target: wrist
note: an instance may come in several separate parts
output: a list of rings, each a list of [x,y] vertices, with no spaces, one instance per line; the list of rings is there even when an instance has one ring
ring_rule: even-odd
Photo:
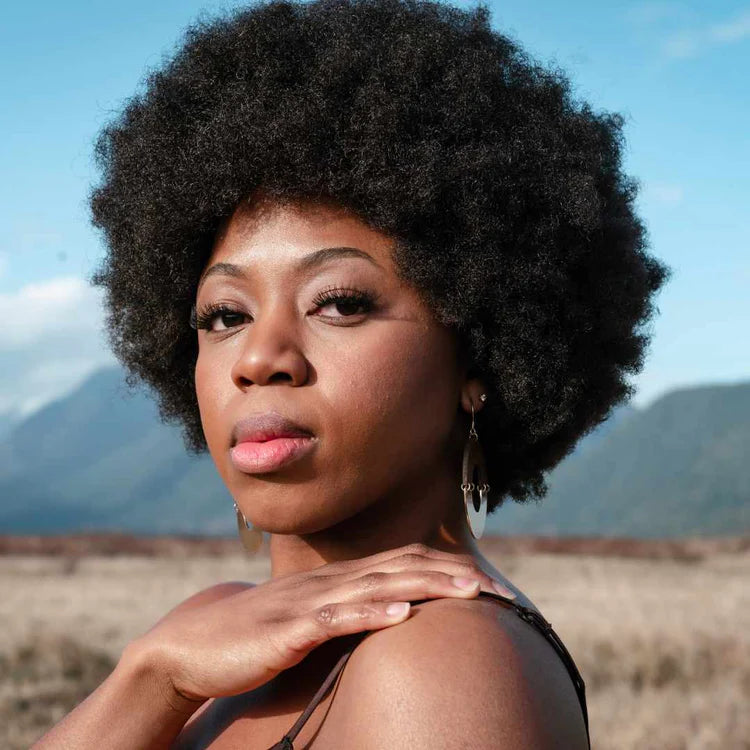
[[[167,716],[173,716],[175,720],[185,722],[205,703],[207,699],[192,699],[181,694],[177,689],[165,664],[166,660],[159,654],[137,639],[126,646],[115,670],[119,672],[119,679],[124,683],[151,697]]]
[[[174,694],[168,672],[159,669],[139,644],[132,643],[125,648],[115,668],[96,690],[77,706],[33,745],[34,750],[51,750],[59,748],[95,748],[99,750],[129,750],[135,747],[164,750],[170,748],[191,716],[201,704],[195,701],[191,702]]]

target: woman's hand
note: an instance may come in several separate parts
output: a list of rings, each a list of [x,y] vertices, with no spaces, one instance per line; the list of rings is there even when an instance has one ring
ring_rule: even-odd
[[[385,628],[401,622],[408,618],[408,607],[390,613],[389,604],[441,597],[474,598],[481,589],[495,593],[491,578],[478,567],[469,555],[460,556],[415,543],[360,559],[326,564],[310,571],[279,577],[203,605],[171,612],[127,647],[174,692],[170,699],[182,709],[195,711],[197,705],[212,697],[231,696],[257,688],[294,665],[323,642],[346,634]],[[457,586],[454,577],[473,579],[479,584],[467,589]],[[513,597],[513,592],[501,589],[500,593]]]

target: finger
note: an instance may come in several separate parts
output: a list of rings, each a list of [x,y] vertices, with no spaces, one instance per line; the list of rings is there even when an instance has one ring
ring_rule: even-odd
[[[274,647],[282,654],[282,660],[290,664],[296,663],[312,650],[324,642],[333,638],[358,632],[384,628],[404,621],[410,613],[409,602],[380,601],[357,601],[353,602],[328,602],[294,619],[280,636],[278,632],[274,637],[279,639],[279,644]]]
[[[443,597],[472,598],[478,595],[482,587],[479,579],[456,577],[450,572],[442,572],[431,570],[413,570],[389,573],[381,571],[372,571],[361,576],[350,579],[320,592],[318,601],[331,599],[342,602],[364,602],[409,601]]]
[[[372,565],[332,576],[323,577],[318,580],[325,584],[325,588],[329,589],[338,576],[342,582],[355,580],[363,576],[378,573],[387,573],[433,571],[464,578],[475,579],[479,581],[481,590],[491,593],[498,593],[509,598],[515,598],[516,594],[503,583],[483,571],[471,557],[461,558],[455,555],[449,555],[447,559],[423,557],[419,554],[405,553]]]
[[[499,593],[510,598],[515,598],[517,594],[504,583],[486,572],[470,557],[463,559],[454,557],[447,560],[424,561],[406,556],[392,559],[382,564],[378,569],[387,572],[415,570],[428,570],[446,573],[453,576],[479,580],[481,589],[490,593]]]

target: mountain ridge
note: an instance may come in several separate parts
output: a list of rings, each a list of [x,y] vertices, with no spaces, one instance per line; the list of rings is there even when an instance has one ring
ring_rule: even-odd
[[[209,455],[191,456],[185,450],[179,425],[161,423],[155,401],[145,390],[129,391],[120,366],[99,369],[72,392],[12,426],[0,439],[0,533],[22,534],[109,531],[139,533],[236,534],[232,500]],[[517,503],[508,499],[487,520],[487,533],[655,537],[738,534],[750,529],[750,467],[746,458],[750,437],[750,381],[732,384],[681,387],[668,392],[641,409],[625,404],[582,440],[571,454],[547,474],[548,494],[540,503]]]

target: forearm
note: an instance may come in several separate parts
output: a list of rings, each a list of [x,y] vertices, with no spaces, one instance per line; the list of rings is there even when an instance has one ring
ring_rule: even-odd
[[[100,686],[33,745],[31,750],[60,750],[69,748],[79,750],[101,750],[168,749],[192,714],[201,704],[181,705],[170,691],[172,687],[156,674],[134,648],[127,648],[116,667]]]

